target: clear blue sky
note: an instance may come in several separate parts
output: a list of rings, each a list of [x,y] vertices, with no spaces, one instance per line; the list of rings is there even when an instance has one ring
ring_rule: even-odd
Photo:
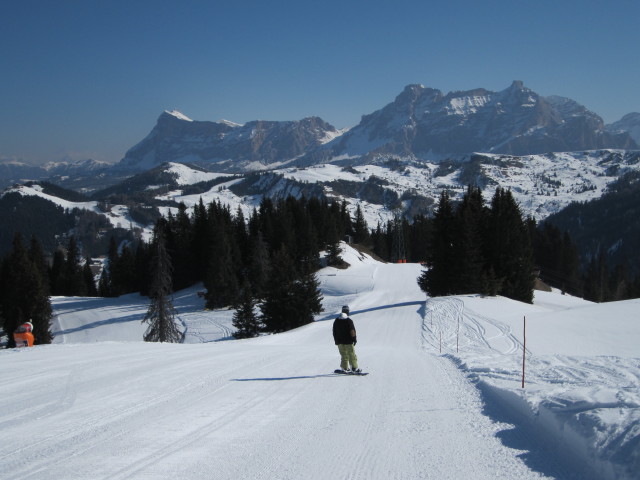
[[[496,91],[505,89],[517,79],[539,94],[569,96],[612,123],[631,111],[640,111],[640,0],[440,0],[329,0],[181,1],[147,0],[2,0],[0,7],[0,158],[14,158],[36,163],[64,158],[117,161],[150,131],[162,111],[176,109],[196,120],[295,120],[316,114],[338,128],[356,125],[362,115],[377,110],[393,100],[407,84],[418,83],[447,92],[481,87]]]

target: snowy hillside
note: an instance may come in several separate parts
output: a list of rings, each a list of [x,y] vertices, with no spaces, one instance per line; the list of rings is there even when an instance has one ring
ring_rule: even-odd
[[[489,202],[498,186],[511,190],[523,214],[541,221],[574,202],[584,202],[602,197],[608,185],[626,173],[640,170],[640,151],[599,150],[598,151],[555,153],[519,157],[506,155],[473,155],[456,162],[430,163],[382,156],[366,164],[347,166],[329,163],[301,168],[287,167],[262,173],[229,175],[179,163],[168,163],[125,181],[118,186],[104,190],[99,209],[98,202],[70,202],[46,193],[38,185],[11,187],[3,193],[17,192],[23,195],[36,195],[65,208],[85,208],[105,216],[114,227],[142,229],[145,240],[150,238],[153,216],[149,216],[147,225],[139,224],[145,219],[138,216],[136,222],[130,213],[130,207],[151,211],[154,205],[163,214],[176,213],[179,201],[191,209],[202,200],[206,204],[218,201],[236,213],[239,207],[247,218],[266,196],[275,199],[290,196],[322,197],[346,202],[352,217],[359,205],[371,230],[391,219],[395,208],[400,208],[409,220],[419,214],[430,214],[442,190],[448,190],[453,199],[461,199],[468,185],[478,185],[482,190],[485,201]],[[130,196],[131,191],[145,194],[135,198]],[[120,203],[128,196],[130,203],[126,206]]]
[[[606,150],[574,153],[563,153],[518,157],[502,155],[485,155],[473,157],[464,162],[447,166],[432,163],[387,161],[344,168],[335,164],[326,164],[300,168],[275,169],[271,172],[299,183],[298,190],[283,181],[266,191],[256,184],[254,195],[238,195],[233,192],[233,186],[243,181],[242,176],[215,186],[203,193],[184,195],[180,188],[157,198],[184,203],[191,208],[202,199],[205,203],[218,200],[224,205],[229,205],[234,213],[239,206],[247,215],[259,204],[264,193],[273,196],[299,195],[301,187],[307,184],[318,184],[327,196],[346,200],[353,211],[359,203],[371,229],[380,221],[384,224],[392,216],[391,205],[382,199],[395,198],[406,213],[425,213],[427,204],[433,205],[443,190],[448,189],[454,198],[460,199],[469,184],[480,185],[486,202],[490,200],[498,186],[511,190],[524,215],[533,217],[539,221],[560,210],[573,202],[583,202],[601,197],[609,184],[626,171],[640,171],[640,152]],[[171,172],[180,173],[177,181],[179,185],[191,184],[211,178],[208,173],[198,172],[177,164],[169,164]],[[367,181],[390,193],[385,196],[374,197],[366,194]],[[337,190],[337,182],[349,182],[352,191]]]
[[[0,351],[0,374],[4,380],[0,400],[0,465],[5,479],[132,478],[177,479],[301,479],[406,479],[410,478],[465,479],[635,479],[640,468],[640,300],[597,305],[554,293],[537,293],[534,306],[505,299],[468,296],[426,299],[415,281],[422,267],[412,264],[382,264],[348,249],[344,257],[352,266],[346,270],[324,269],[319,273],[326,311],[312,324],[286,333],[236,341],[230,340],[232,311],[205,311],[196,287],[176,294],[175,302],[188,344],[149,344],[141,341],[146,300],[136,294],[115,299],[55,298],[54,345]],[[340,359],[331,337],[332,321],[343,304],[349,304],[358,333],[357,354],[367,377],[350,377],[331,374]],[[527,319],[526,386],[521,388],[523,323]]]
[[[110,205],[107,212],[98,208],[98,201],[77,202],[65,200],[53,195],[46,193],[42,187],[36,183],[30,186],[26,185],[20,185],[9,188],[0,193],[0,198],[6,194],[14,192],[24,196],[36,196],[51,202],[61,207],[66,210],[78,209],[91,211],[102,215],[107,218],[113,227],[122,228],[138,228],[145,232],[145,240],[150,239],[152,226],[146,226],[140,224],[131,218],[128,207],[124,205]]]

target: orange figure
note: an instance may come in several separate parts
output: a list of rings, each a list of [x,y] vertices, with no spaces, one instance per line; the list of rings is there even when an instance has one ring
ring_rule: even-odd
[[[16,347],[29,347],[33,346],[34,342],[34,337],[32,333],[33,327],[32,322],[25,322],[17,328],[14,332],[14,340],[16,344]]]

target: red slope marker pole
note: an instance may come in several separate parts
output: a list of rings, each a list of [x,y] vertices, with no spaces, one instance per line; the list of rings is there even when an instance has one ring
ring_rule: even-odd
[[[522,371],[522,388],[524,388],[525,384],[525,371],[526,349],[526,317],[527,316],[523,317],[524,322],[523,323],[523,352]]]

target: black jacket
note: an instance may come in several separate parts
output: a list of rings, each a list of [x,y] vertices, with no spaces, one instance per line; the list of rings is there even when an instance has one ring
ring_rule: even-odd
[[[334,341],[336,345],[343,344],[355,344],[356,340],[356,336],[351,335],[352,329],[355,335],[355,327],[353,321],[349,317],[345,318],[338,317],[334,320],[333,327],[333,333]]]

